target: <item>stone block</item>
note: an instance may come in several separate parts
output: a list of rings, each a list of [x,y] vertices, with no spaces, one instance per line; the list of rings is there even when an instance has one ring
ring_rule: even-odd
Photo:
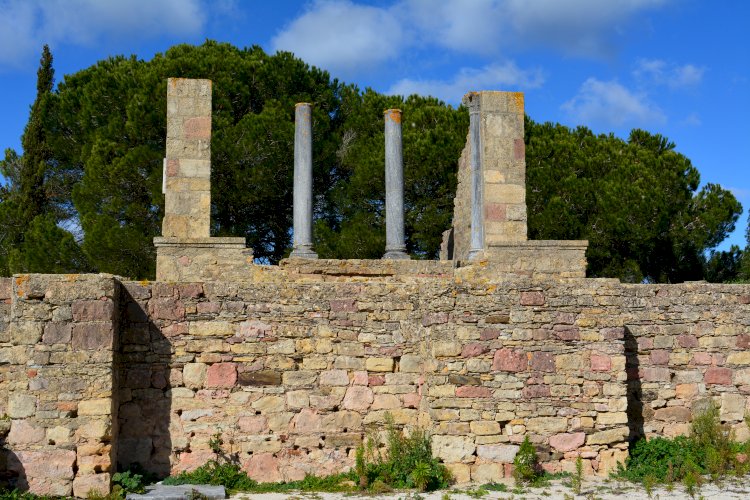
[[[73,320],[77,322],[85,322],[94,321],[109,322],[114,319],[114,304],[110,299],[104,300],[77,300],[72,303],[72,310]]]
[[[561,433],[550,437],[549,444],[555,449],[560,452],[567,452],[575,450],[583,446],[586,436],[584,432],[577,432],[575,433]]]
[[[35,425],[28,420],[13,420],[7,438],[8,443],[12,445],[28,445],[40,443],[45,439],[45,428]]]
[[[234,386],[237,382],[237,369],[235,363],[215,363],[207,368],[205,386],[208,388],[229,388]]]
[[[496,482],[503,477],[503,468],[501,464],[493,463],[483,463],[479,464],[473,464],[471,467],[471,477],[472,481],[480,483],[492,483]]]
[[[71,340],[72,327],[70,323],[54,322],[44,324],[44,331],[42,338],[43,343],[48,344],[68,344]]]
[[[356,410],[360,411],[365,410],[373,403],[374,398],[372,389],[365,386],[353,386],[348,388],[343,400],[343,408],[349,410]]]
[[[710,368],[705,371],[704,377],[705,383],[711,385],[732,385],[732,370],[728,368]]]
[[[183,368],[182,377],[185,387],[192,389],[199,389],[203,388],[206,380],[208,366],[203,363],[186,363]]]
[[[368,357],[365,362],[365,366],[367,371],[381,372],[392,372],[394,369],[394,358]]]
[[[71,337],[72,337],[71,343],[74,350],[88,350],[111,349],[113,346],[113,324],[102,322],[93,322],[89,323],[77,323],[73,325]]]
[[[400,372],[412,373],[419,373],[423,370],[423,365],[422,358],[417,355],[407,355],[402,356],[400,360],[399,367]]]
[[[525,351],[507,348],[497,349],[494,355],[492,369],[498,371],[517,372],[521,372],[526,370],[528,366],[528,357]]]
[[[282,381],[281,373],[276,371],[267,371],[247,372],[238,373],[238,383],[243,386],[280,386]]]
[[[526,420],[526,427],[529,432],[544,435],[554,434],[566,432],[568,427],[568,419],[565,417],[533,417]]]
[[[477,457],[488,461],[504,463],[512,463],[519,449],[519,445],[509,444],[494,444],[490,445],[478,445],[476,451]]]
[[[500,434],[501,432],[500,424],[498,422],[485,420],[481,420],[479,421],[471,421],[470,426],[471,432],[476,435],[491,435]]]
[[[98,399],[87,400],[79,402],[78,407],[78,416],[87,416],[110,415],[112,414],[112,400],[108,398],[100,398]]]
[[[461,462],[465,462],[470,460],[474,454],[476,447],[473,438],[462,436],[434,435],[432,438],[432,446],[433,454],[447,463]]]
[[[37,397],[25,394],[14,393],[9,396],[7,412],[9,417],[13,419],[21,419],[30,417],[34,415],[36,411],[37,401]]]

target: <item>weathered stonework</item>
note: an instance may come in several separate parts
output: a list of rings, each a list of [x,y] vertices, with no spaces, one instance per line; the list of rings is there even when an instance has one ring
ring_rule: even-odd
[[[167,84],[167,130],[164,180],[165,186],[165,215],[163,221],[162,236],[154,239],[157,252],[157,279],[164,280],[203,279],[215,279],[228,269],[233,270],[243,269],[247,261],[252,262],[252,251],[245,248],[245,239],[233,237],[215,238],[210,237],[211,173],[211,133],[212,81],[170,77]]]
[[[527,240],[524,125],[524,98],[523,93],[485,91],[468,93],[463,102],[479,115],[479,158],[481,169],[481,194],[482,254],[477,260],[483,264],[491,266],[495,272],[508,276],[585,277],[586,264],[585,253],[588,245],[587,241],[543,241]],[[454,214],[452,228],[445,232],[441,249],[441,259],[452,260],[462,266],[470,259],[472,196],[470,161],[472,154],[472,142],[470,134],[459,161],[457,193],[454,202]]]
[[[0,347],[0,413],[10,418],[1,464],[14,476],[14,485],[41,495],[86,497],[90,492],[108,493],[115,465],[117,417],[115,359],[118,323],[116,309],[119,286],[111,275],[18,275],[10,279],[0,279],[0,326]]]
[[[110,276],[17,276],[10,294],[7,280],[0,281],[4,329],[1,350],[0,408],[12,418],[5,449],[8,467],[36,492],[84,495],[88,489],[107,488],[115,452],[122,467],[137,462],[160,474],[194,468],[212,457],[208,440],[218,431],[252,477],[262,480],[297,479],[309,472],[326,473],[353,466],[354,450],[368,430],[380,430],[388,411],[398,425],[426,427],[432,434],[434,451],[462,480],[484,480],[510,475],[512,460],[524,435],[531,436],[548,471],[572,470],[580,454],[588,472],[603,474],[626,456],[628,439],[643,435],[672,435],[686,432],[692,415],[712,398],[720,406],[722,418],[744,436],[743,418],[748,406],[750,359],[746,352],[750,336],[750,285],[624,285],[612,279],[498,279],[441,263],[406,261],[287,261],[278,267],[266,266],[253,282],[157,283],[121,282]]]

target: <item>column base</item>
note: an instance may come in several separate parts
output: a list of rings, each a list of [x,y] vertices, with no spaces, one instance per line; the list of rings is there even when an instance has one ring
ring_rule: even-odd
[[[381,259],[390,260],[409,260],[410,256],[406,253],[404,249],[388,249]]]
[[[467,257],[467,261],[472,261],[479,260],[484,257],[484,250],[482,249],[472,249],[468,252]]]
[[[299,246],[294,248],[289,257],[290,258],[313,259],[318,259],[317,253],[313,251],[310,245],[303,246]]]

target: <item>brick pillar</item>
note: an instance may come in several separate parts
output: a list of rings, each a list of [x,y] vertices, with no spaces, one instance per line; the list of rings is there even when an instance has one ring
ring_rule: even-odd
[[[522,242],[527,240],[527,215],[526,208],[524,122],[524,93],[515,92],[483,91],[478,93],[480,104],[480,142],[483,177],[484,241],[485,247],[500,243]]]
[[[163,221],[162,236],[182,238],[207,238],[210,234],[210,173],[211,105],[212,81],[169,77],[167,88],[167,122],[165,215]]]

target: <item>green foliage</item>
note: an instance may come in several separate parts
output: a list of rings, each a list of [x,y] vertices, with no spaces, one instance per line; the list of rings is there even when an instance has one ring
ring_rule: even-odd
[[[205,464],[197,468],[192,471],[180,473],[179,475],[169,477],[163,480],[164,485],[200,484],[219,485],[224,486],[227,490],[238,491],[251,491],[258,486],[257,482],[249,478],[245,472],[243,472],[238,464],[226,462],[222,463],[216,460],[210,460]]]
[[[624,464],[619,464],[615,477],[641,483],[650,489],[657,483],[665,483],[682,482],[691,496],[702,483],[704,475],[710,475],[715,482],[732,472],[742,476],[746,471],[746,466],[738,461],[737,453],[747,453],[750,443],[734,443],[729,427],[719,422],[719,409],[711,402],[705,410],[694,417],[689,436],[678,436],[672,439],[659,437],[636,442]]]
[[[0,500],[52,500],[53,497],[35,495],[35,494],[25,491],[21,491],[17,489],[8,490],[4,489],[0,491]]]
[[[45,48],[40,66],[36,99],[23,138],[24,156],[7,151],[0,170],[10,184],[0,189],[0,275],[18,270],[55,272],[59,269],[108,272],[135,278],[152,278],[156,270],[152,238],[160,234],[165,203],[161,190],[166,121],[166,81],[167,77],[208,78],[213,81],[212,136],[212,235],[244,236],[260,262],[276,263],[288,253],[291,245],[294,102],[313,102],[314,242],[321,258],[379,258],[384,252],[384,184],[383,109],[394,107],[403,109],[406,250],[415,258],[436,258],[443,231],[451,226],[458,160],[466,138],[468,114],[427,96],[388,96],[342,83],[284,51],[270,56],[257,46],[242,49],[209,40],[201,46],[178,45],[146,62],[133,57],[114,56],[67,77],[53,90],[52,56]],[[710,182],[701,188],[698,171],[665,137],[634,129],[628,140],[526,119],[528,224],[530,239],[589,239],[589,276],[617,277],[628,282],[673,282],[710,276],[713,280],[750,279],[750,258],[748,251],[705,257],[733,228],[742,207],[729,192]],[[49,268],[42,258],[24,255],[35,246],[46,249],[62,245]],[[59,225],[76,228],[75,235],[64,235]],[[22,248],[27,232],[33,241]]]
[[[576,494],[580,494],[581,492],[583,481],[583,461],[580,455],[576,458],[575,467],[575,472],[571,479],[571,486],[573,490]]]
[[[730,192],[714,184],[707,184],[697,192],[701,177],[688,158],[675,151],[675,145],[662,136],[634,129],[626,142],[612,135],[595,135],[583,126],[573,129],[548,123],[540,124],[526,119],[527,193],[530,239],[584,239],[590,241],[587,256],[589,277],[616,277],[627,282],[674,282],[702,278],[706,251],[714,247],[731,232],[741,211],[741,206]]]
[[[514,465],[513,476],[518,484],[535,484],[543,475],[542,470],[539,464],[538,456],[536,450],[526,435],[514,459]]]
[[[0,163],[0,174],[6,177],[7,185],[0,187],[0,276],[23,272],[59,273],[88,270],[86,260],[72,234],[57,224],[69,218],[69,202],[59,195],[59,177],[55,175],[55,163],[49,144],[50,103],[54,81],[54,72],[49,47],[44,45],[37,77],[37,94],[21,140],[24,151],[23,157],[10,149],[5,151],[5,157]]]
[[[142,469],[140,465],[137,464],[127,470],[115,473],[112,477],[113,488],[113,492],[124,498],[127,493],[143,493],[146,486],[155,482],[157,478],[152,474],[148,473]]]
[[[357,456],[362,457],[355,469],[360,485],[369,485],[371,491],[375,491],[377,483],[381,483],[391,489],[416,488],[423,492],[448,487],[452,479],[449,470],[432,455],[430,436],[420,429],[413,429],[407,437],[395,427],[391,416],[387,413],[386,450],[381,451],[379,440],[370,437],[358,447]]]

